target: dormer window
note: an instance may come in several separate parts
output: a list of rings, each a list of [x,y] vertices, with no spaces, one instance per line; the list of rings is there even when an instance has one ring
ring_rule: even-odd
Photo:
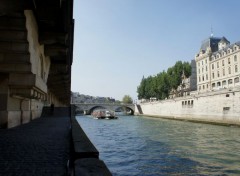
[[[227,51],[228,55],[230,53],[230,49],[228,49]]]

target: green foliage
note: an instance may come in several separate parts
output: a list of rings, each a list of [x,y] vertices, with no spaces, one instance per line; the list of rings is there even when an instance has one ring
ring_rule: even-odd
[[[122,100],[122,103],[130,104],[134,103],[133,102],[132,98],[128,95],[125,95]]]
[[[188,77],[191,75],[191,65],[187,62],[177,61],[173,67],[168,68],[167,72],[164,71],[157,74],[157,76],[150,76],[146,78],[143,77],[139,86],[137,87],[138,99],[148,99],[151,97],[155,97],[158,99],[164,99],[168,97],[171,90],[171,89],[175,89],[180,85],[181,81],[181,77],[184,71],[185,76]]]

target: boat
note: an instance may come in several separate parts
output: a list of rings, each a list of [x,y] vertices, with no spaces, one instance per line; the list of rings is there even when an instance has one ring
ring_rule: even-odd
[[[115,116],[115,113],[107,110],[95,110],[97,111],[93,111],[92,116],[96,119],[116,119],[119,118]]]

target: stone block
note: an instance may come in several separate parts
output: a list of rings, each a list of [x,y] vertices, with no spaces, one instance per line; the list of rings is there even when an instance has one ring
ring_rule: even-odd
[[[17,126],[21,124],[21,111],[8,111],[8,128],[11,128]]]
[[[111,173],[103,161],[95,158],[86,158],[84,159],[80,159],[75,161],[74,166],[75,164],[75,168],[74,172],[75,176],[109,176],[113,175]]]
[[[31,118],[30,117],[30,111],[22,111],[22,124],[24,124],[30,122]]]
[[[98,151],[89,139],[85,133],[75,119],[74,121],[73,119],[72,124],[72,134],[74,150],[74,158],[76,159],[83,158],[87,158],[91,157],[93,158],[97,158],[99,157],[99,153]]]

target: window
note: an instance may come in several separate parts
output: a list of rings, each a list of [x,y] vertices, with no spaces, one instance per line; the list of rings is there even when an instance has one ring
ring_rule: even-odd
[[[203,85],[203,89],[205,89],[205,85]]]
[[[212,73],[212,77],[214,80],[214,73]]]
[[[202,64],[203,66],[203,62],[202,60]]]
[[[234,79],[234,83],[239,83],[239,77],[238,77]]]
[[[207,90],[208,88],[208,83],[207,85]]]
[[[232,84],[232,79],[229,79],[228,82],[228,84]]]
[[[202,81],[204,81],[204,76],[202,76]]]
[[[199,86],[199,90],[201,90],[201,86]]]
[[[231,74],[231,67],[228,68],[228,73]]]
[[[193,100],[191,100],[191,105],[193,105]]]
[[[198,66],[200,66],[200,62],[198,62]]]
[[[184,101],[182,101],[182,106],[184,106]]]
[[[208,80],[208,74],[206,74],[206,80]]]
[[[237,62],[237,55],[234,55],[234,61]]]
[[[223,81],[222,82],[223,87],[225,84],[226,86],[226,80],[225,80]]]
[[[212,88],[216,87],[215,86],[215,83],[212,83]]]
[[[224,66],[224,60],[222,60],[222,66]]]
[[[200,69],[198,69],[198,73],[200,74]]]
[[[202,71],[203,73],[204,69],[202,66]]]
[[[217,77],[220,77],[220,74],[218,70],[217,73]]]
[[[236,45],[234,48],[235,52],[237,49]]]
[[[221,82],[217,82],[217,85],[218,87],[221,86]]]
[[[205,63],[207,63],[207,59],[206,58]]]
[[[214,64],[212,64],[212,69],[214,69]]]
[[[199,75],[199,82],[201,82],[201,79]]]
[[[230,49],[226,51],[228,52],[227,53],[229,54],[230,53]]]
[[[223,67],[223,76],[225,76],[225,69]]]
[[[208,71],[207,66],[206,67],[206,71]]]
[[[238,71],[238,65],[235,65],[235,73],[239,72]]]
[[[230,59],[229,57],[228,60],[228,64],[231,64]]]
[[[219,68],[219,62],[217,62],[217,68]]]

